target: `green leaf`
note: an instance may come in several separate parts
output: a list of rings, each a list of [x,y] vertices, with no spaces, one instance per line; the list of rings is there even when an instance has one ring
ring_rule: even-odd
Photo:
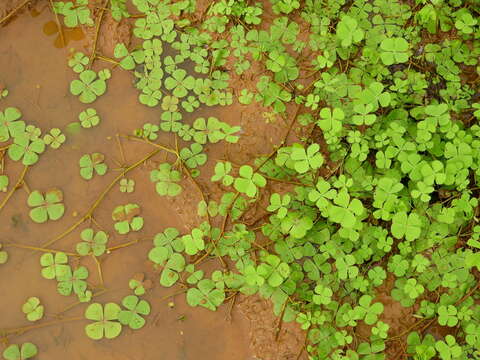
[[[422,223],[419,216],[414,213],[407,214],[406,212],[399,212],[393,216],[392,221],[391,231],[393,236],[398,239],[405,237],[407,241],[412,241],[419,238],[421,234],[422,228]]]

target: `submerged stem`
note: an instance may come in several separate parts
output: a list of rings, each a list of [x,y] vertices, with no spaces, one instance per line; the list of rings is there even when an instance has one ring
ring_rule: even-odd
[[[48,248],[42,248],[34,246],[27,245],[14,243],[8,243],[3,245],[6,247],[12,247],[26,249],[44,252],[51,253],[63,253],[70,256],[74,256],[76,257],[80,256],[79,254],[66,251],[50,249]]]
[[[73,321],[82,320],[85,318],[83,317],[70,317],[72,318],[67,318],[38,324],[32,325],[16,328],[10,329],[0,330],[0,333],[4,338],[8,336],[18,334],[22,334],[28,331],[36,329],[50,326]]]
[[[21,9],[28,3],[32,0],[25,0],[25,1],[14,9],[8,14],[5,17],[0,20],[0,25],[6,21]]]
[[[8,201],[15,191],[17,189],[18,189],[23,181],[26,174],[29,168],[29,166],[25,166],[17,182],[8,193],[0,204],[0,211],[1,211]]]
[[[42,248],[47,247],[66,236],[72,232],[86,220],[91,217],[96,208],[98,207],[105,197],[117,182],[125,176],[126,174],[142,164],[147,160],[157,154],[161,150],[154,150],[138,161],[126,168],[108,185],[91,206],[87,211],[81,218],[62,233],[54,238],[42,244]]]

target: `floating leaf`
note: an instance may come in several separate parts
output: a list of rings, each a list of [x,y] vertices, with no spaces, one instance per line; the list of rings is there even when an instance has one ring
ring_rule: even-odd
[[[142,328],[145,324],[145,319],[140,315],[148,315],[150,312],[150,306],[148,302],[144,300],[140,300],[137,296],[133,295],[128,295],[122,301],[122,305],[128,310],[123,310],[119,312],[118,318],[120,322],[124,325],[128,325],[132,329],[136,330]]]
[[[84,179],[89,180],[93,177],[94,173],[98,174],[98,175],[102,176],[106,173],[108,168],[104,161],[104,155],[100,153],[94,153],[90,154],[86,154],[81,157],[79,161],[80,170],[80,174]]]
[[[44,196],[39,190],[32,191],[29,196],[27,202],[29,207],[34,208],[29,212],[30,217],[34,222],[39,223],[44,223],[49,219],[53,220],[57,220],[61,218],[64,214],[65,208],[62,202],[63,200],[63,192],[58,189],[52,189],[47,191]]]
[[[95,256],[100,256],[105,253],[106,249],[106,245],[108,240],[108,235],[103,231],[99,231],[95,234],[92,228],[87,228],[82,231],[80,235],[82,241],[76,244],[76,250],[80,255],[85,256],[91,253]]]
[[[140,207],[136,204],[129,203],[129,204],[117,206],[112,213],[112,218],[115,222],[114,227],[119,234],[126,234],[132,231],[138,231],[142,229],[144,222],[142,217],[138,216],[140,213]]]
[[[22,308],[22,312],[27,315],[26,316],[28,320],[33,322],[36,321],[40,320],[43,316],[44,312],[44,307],[40,302],[39,298],[35,297],[31,297],[23,304]]]
[[[20,348],[19,345],[13,344],[6,348],[3,353],[3,357],[7,360],[25,360],[34,357],[38,352],[37,346],[32,343],[27,342],[22,344]]]
[[[95,340],[99,340],[103,338],[112,339],[116,337],[121,333],[122,327],[120,323],[116,321],[118,318],[121,309],[116,303],[106,303],[103,308],[102,305],[98,303],[92,303],[87,308],[85,312],[85,317],[89,320],[96,321],[85,326],[85,331],[87,336]]]

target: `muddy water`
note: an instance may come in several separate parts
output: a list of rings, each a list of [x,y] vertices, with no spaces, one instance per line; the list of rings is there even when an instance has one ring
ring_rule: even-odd
[[[118,173],[113,171],[87,182],[79,177],[77,161],[86,152],[103,152],[110,169],[118,168],[116,162],[129,164],[139,160],[152,149],[142,144],[123,143],[124,160],[115,140],[115,134],[126,134],[148,122],[158,122],[158,112],[139,105],[130,75],[116,70],[108,85],[108,93],[93,105],[103,119],[96,129],[82,130],[76,135],[67,134],[67,141],[59,151],[48,150],[26,175],[27,188],[43,190],[56,186],[64,192],[66,213],[60,221],[38,225],[29,220],[26,202],[27,192],[25,188],[17,190],[0,215],[0,243],[11,242],[39,246],[64,231],[82,215]],[[146,297],[153,307],[145,328],[134,332],[124,328],[123,333],[115,340],[94,342],[84,335],[85,320],[79,320],[30,331],[9,340],[14,343],[30,341],[38,345],[40,351],[38,359],[153,359],[249,359],[248,342],[248,325],[234,308],[233,322],[226,321],[228,306],[221,307],[217,312],[187,307],[182,296],[163,298],[178,291],[178,288],[165,289],[156,285]],[[21,110],[25,121],[40,127],[44,131],[53,127],[65,128],[67,124],[77,119],[78,113],[87,107],[69,94],[68,85],[74,75],[66,65],[66,56],[71,45],[81,49],[82,44],[71,41],[66,49],[58,49],[55,36],[45,34],[43,29],[51,27],[52,16],[45,10],[34,18],[26,14],[19,16],[7,26],[0,29],[0,79],[10,91],[8,98],[0,102],[0,107],[15,106]],[[104,283],[108,291],[95,300],[102,303],[110,301],[119,302],[129,292],[128,281],[135,273],[143,272],[157,284],[157,277],[145,263],[152,236],[166,227],[173,226],[185,231],[185,224],[174,205],[157,196],[148,178],[148,170],[155,164],[151,162],[131,173],[128,177],[136,180],[136,192],[126,195],[120,193],[116,185],[93,215],[98,224],[110,234],[109,247],[137,239],[145,240],[134,246],[112,252],[102,263]],[[45,306],[46,316],[39,324],[60,319],[59,313],[75,301],[73,297],[57,295],[55,282],[40,277],[39,254],[25,249],[8,248],[11,260],[0,268],[0,329],[30,326],[21,311],[22,304],[29,296],[38,296]],[[114,206],[134,202],[141,204],[145,225],[144,230],[127,236],[116,236],[112,228],[111,213]],[[51,247],[72,252],[82,229],[89,225],[88,222]],[[89,281],[96,291],[101,291],[100,281],[95,264],[85,261],[90,273]],[[6,159],[6,171],[10,176],[11,182],[15,182],[22,168]],[[85,306],[81,305],[62,313],[63,318],[82,316]],[[153,160],[162,162],[163,154]],[[174,302],[174,308],[168,306],[169,300]]]

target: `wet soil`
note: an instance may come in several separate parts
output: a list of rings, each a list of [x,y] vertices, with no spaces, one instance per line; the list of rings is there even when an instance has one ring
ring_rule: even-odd
[[[123,195],[115,185],[94,213],[95,224],[86,222],[50,247],[72,252],[82,230],[89,226],[98,226],[110,234],[109,247],[137,240],[137,245],[111,252],[101,263],[105,293],[94,261],[81,261],[90,271],[89,282],[95,293],[102,293],[94,300],[103,303],[111,301],[118,302],[129,293],[128,280],[140,271],[155,285],[145,298],[152,304],[152,312],[144,328],[134,332],[124,328],[122,335],[113,340],[91,341],[84,333],[85,320],[76,320],[33,330],[8,339],[14,343],[31,341],[40,347],[39,359],[93,359],[217,359],[246,360],[250,359],[277,360],[294,359],[303,346],[304,336],[298,326],[286,323],[275,342],[278,319],[273,316],[269,302],[255,298],[239,300],[231,313],[228,303],[215,312],[187,306],[183,295],[169,296],[178,293],[180,288],[165,289],[158,285],[158,277],[145,261],[154,234],[171,225],[184,232],[201,221],[195,214],[200,195],[188,179],[183,180],[184,194],[172,200],[158,197],[149,179],[149,171],[166,157],[161,153],[127,175],[136,182],[136,191]],[[97,60],[94,70],[107,67],[113,70],[106,94],[93,105],[101,117],[102,123],[94,129],[81,130],[77,135],[66,132],[67,142],[58,150],[49,150],[41,156],[40,162],[28,170],[23,187],[17,190],[0,214],[0,243],[15,243],[38,247],[63,232],[79,219],[118,173],[112,169],[138,161],[153,149],[149,145],[121,140],[120,146],[115,134],[130,134],[146,122],[157,123],[160,115],[158,109],[149,109],[138,102],[130,74]],[[81,29],[69,30],[63,28],[67,45],[63,48],[54,17],[47,6],[39,4],[34,10],[27,6],[0,30],[0,82],[6,85],[11,95],[0,101],[0,107],[12,106],[20,108],[26,123],[40,127],[44,133],[54,126],[64,130],[86,107],[70,94],[68,87],[75,74],[67,67],[66,60],[72,47],[86,52],[91,48],[92,33]],[[0,268],[0,308],[4,309],[0,321],[0,329],[9,329],[31,325],[20,310],[27,297],[38,296],[45,306],[46,316],[39,324],[76,317],[83,317],[84,305],[70,307],[76,301],[71,297],[63,297],[56,292],[56,283],[40,277],[39,252],[9,247],[10,262]],[[235,163],[251,162],[255,156],[271,153],[273,145],[278,143],[285,132],[287,121],[279,118],[273,123],[266,123],[261,114],[269,111],[258,106],[246,107],[236,103],[226,108],[201,110],[196,116],[209,115],[242,127],[241,141],[234,145],[213,145],[208,150],[209,159],[227,159]],[[64,194],[66,212],[61,220],[39,225],[29,219],[26,201],[29,189],[46,190],[53,187],[60,188]],[[112,228],[111,213],[114,207],[129,202],[139,203],[146,223],[142,231],[119,237]],[[78,160],[84,153],[103,152],[110,170],[106,175],[87,182],[78,175]],[[116,25],[106,15],[98,41],[99,51],[109,55],[117,41],[129,41],[129,24]],[[210,198],[219,198],[222,188],[209,182],[214,162],[210,161],[198,181]],[[5,165],[11,184],[15,182],[23,168],[6,159]],[[21,3],[13,0],[0,6],[0,18]],[[250,86],[253,79],[234,79],[236,89]],[[173,141],[166,136],[161,141],[173,145]]]

